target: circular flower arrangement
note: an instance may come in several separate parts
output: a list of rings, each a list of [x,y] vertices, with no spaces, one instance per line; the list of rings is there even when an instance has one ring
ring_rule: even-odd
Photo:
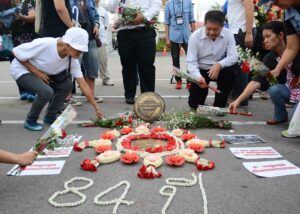
[[[184,145],[182,141],[168,132],[157,132],[153,131],[150,133],[131,133],[120,138],[116,145],[118,151],[123,151],[127,152],[132,151],[137,152],[141,157],[145,157],[151,154],[155,154],[159,156],[163,156],[167,155],[176,154],[180,152],[180,150],[184,149]]]

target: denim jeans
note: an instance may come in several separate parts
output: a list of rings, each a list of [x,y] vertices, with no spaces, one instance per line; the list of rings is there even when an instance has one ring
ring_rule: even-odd
[[[65,99],[71,90],[72,88],[72,83],[71,79],[67,78],[65,82],[54,82],[49,85],[44,82],[32,73],[28,73],[23,75],[16,80],[18,84],[27,90],[37,95],[36,99],[33,102],[30,110],[27,116],[27,121],[36,122],[41,112],[45,105],[49,102],[46,115],[50,117],[55,117],[57,112],[60,111]]]
[[[178,68],[180,68],[180,52],[181,46],[185,51],[186,54],[188,49],[188,44],[186,43],[181,43],[183,44],[172,42],[171,40],[171,53],[173,65],[174,66]],[[175,80],[178,81],[182,80],[181,79],[181,77],[175,76]]]
[[[280,121],[288,119],[288,113],[286,110],[285,104],[288,103],[288,102],[290,98],[290,91],[286,85],[282,84],[277,84],[269,88],[269,92],[270,98],[274,105],[274,114],[273,119],[277,121]],[[299,103],[295,105],[292,112],[293,115],[295,111],[297,106]]]
[[[98,62],[98,50],[97,46],[96,41],[95,39],[91,40],[90,40],[88,44],[88,52],[84,52],[83,55],[81,63],[83,64],[84,68],[84,76],[85,76],[91,79],[96,79],[98,76],[99,67]]]

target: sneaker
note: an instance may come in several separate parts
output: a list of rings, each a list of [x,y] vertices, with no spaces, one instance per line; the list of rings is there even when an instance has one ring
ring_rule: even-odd
[[[109,80],[102,83],[104,86],[113,86],[115,84],[111,81]]]
[[[41,131],[43,129],[42,125],[41,125],[35,121],[30,121],[26,120],[24,124],[24,127],[29,130],[34,131]]]
[[[26,98],[29,102],[33,102],[36,97],[35,95],[28,93]]]
[[[261,91],[260,94],[260,98],[263,100],[268,100],[270,97],[267,91]]]
[[[50,117],[52,116],[45,116],[43,120],[44,123],[47,124],[51,124],[55,121],[57,117],[55,116]]]
[[[67,104],[69,104],[73,106],[81,106],[82,104],[83,103],[76,100],[76,99],[71,96],[69,97],[65,100],[66,105]]]
[[[98,103],[103,103],[103,98],[98,97],[94,97],[95,101]]]
[[[25,101],[23,100],[27,100],[27,93],[21,93],[20,98],[20,100]]]
[[[177,81],[175,87],[175,89],[181,89],[182,87],[182,81]]]

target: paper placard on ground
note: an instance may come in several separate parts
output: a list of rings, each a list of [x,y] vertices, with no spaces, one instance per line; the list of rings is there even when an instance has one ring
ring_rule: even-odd
[[[286,160],[276,160],[278,161],[274,161],[254,162],[244,162],[243,164],[245,168],[257,176],[262,177],[276,177],[280,176],[293,175],[300,174],[300,169],[296,166]]]
[[[251,144],[262,143],[266,143],[266,141],[261,138],[257,135],[227,135],[219,134],[218,136],[223,140],[227,142],[227,143],[236,144]]]
[[[51,175],[60,174],[63,167],[65,163],[65,160],[60,160],[58,161],[35,161],[32,165],[26,166],[26,168],[22,170],[20,174],[16,175],[19,176],[36,175]],[[19,167],[19,165],[15,165],[7,174],[8,175],[15,175],[14,173],[11,174],[12,171],[18,167]]]
[[[45,155],[38,155],[37,159],[50,158],[64,158],[69,157],[69,156],[72,151],[73,147],[58,147],[60,148],[55,148],[55,150],[49,150],[45,149],[44,151]]]
[[[276,150],[271,147],[238,147],[240,148],[234,147],[236,148],[229,148],[232,153],[238,158],[247,159],[259,159],[276,158],[282,158],[282,157]]]

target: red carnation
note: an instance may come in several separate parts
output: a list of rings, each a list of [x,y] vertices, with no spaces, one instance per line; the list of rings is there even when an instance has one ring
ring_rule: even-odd
[[[167,164],[171,166],[182,166],[185,162],[185,158],[183,156],[175,155],[170,155],[172,156],[167,156],[166,161]]]
[[[97,171],[97,169],[95,165],[93,164],[91,160],[87,159],[85,159],[80,165],[83,170],[88,171]]]
[[[192,140],[190,139],[196,138],[196,135],[190,132],[186,132],[188,133],[184,133],[181,137],[182,140],[185,141]]]
[[[115,137],[115,135],[111,133],[107,132],[106,132],[102,134],[101,133],[100,138],[109,140],[113,140]]]
[[[122,162],[126,164],[130,164],[138,162],[140,158],[138,154],[136,153],[127,152],[120,157],[120,158]]]
[[[188,145],[188,148],[193,150],[198,153],[202,152],[204,150],[204,146],[200,144],[194,143],[192,143]]]
[[[77,142],[75,142],[73,148],[74,152],[75,151],[81,152],[83,149],[77,145],[79,145],[79,143]]]
[[[152,179],[161,177],[161,173],[160,173],[156,171],[154,166],[153,165],[149,165],[146,167],[145,165],[141,165],[143,166],[139,169],[138,175],[137,173],[138,177],[146,179]]]
[[[134,131],[133,130],[131,127],[123,127],[120,131],[121,134],[126,135]]]
[[[109,150],[112,150],[112,147],[110,146],[105,145],[102,145],[98,146],[94,148],[97,153],[102,153]]]

